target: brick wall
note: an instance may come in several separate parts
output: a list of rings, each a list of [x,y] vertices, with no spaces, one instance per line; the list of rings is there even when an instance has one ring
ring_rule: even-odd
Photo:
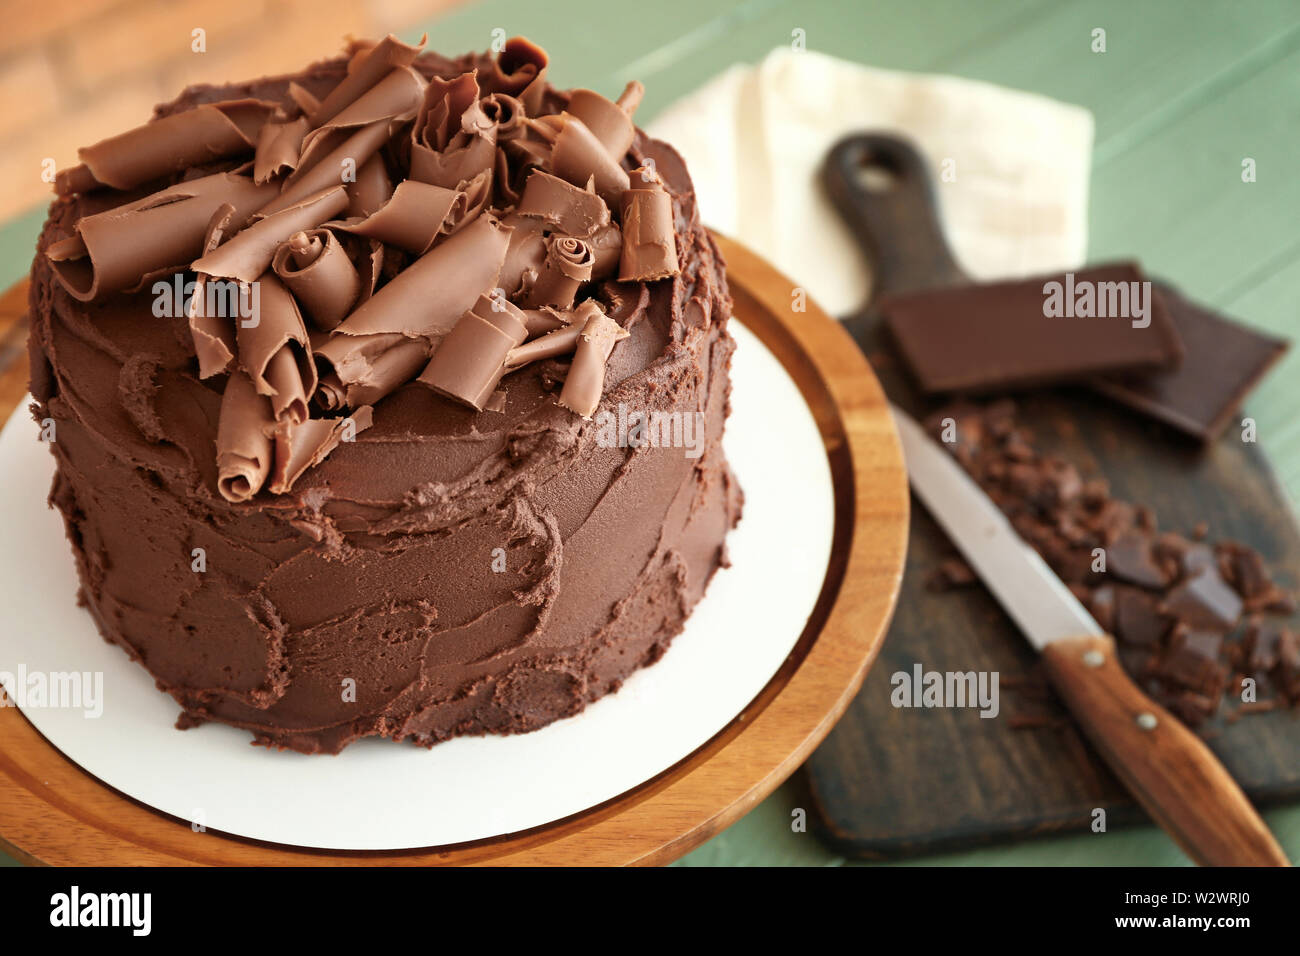
[[[290,70],[338,51],[344,35],[375,36],[401,31],[464,0],[105,0],[3,0],[0,4],[0,138],[0,221],[49,201],[52,186],[42,178],[43,164],[50,157],[58,168],[74,165],[78,148],[146,121],[156,103],[169,99],[188,83],[225,81]],[[193,52],[193,30],[203,29],[206,52]]]

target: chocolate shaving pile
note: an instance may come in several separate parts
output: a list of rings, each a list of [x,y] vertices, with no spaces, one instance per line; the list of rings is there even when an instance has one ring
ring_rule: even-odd
[[[370,424],[372,405],[411,380],[478,411],[504,408],[502,377],[535,361],[575,356],[557,401],[587,419],[599,405],[609,353],[628,332],[593,299],[594,284],[611,278],[640,283],[673,277],[679,272],[671,198],[658,174],[633,149],[641,84],[630,83],[616,102],[590,90],[548,91],[546,52],[521,37],[509,41],[489,69],[429,80],[414,66],[425,41],[411,47],[390,36],[375,44],[354,44],[346,76],[321,100],[294,83],[284,103],[245,99],[206,104],[155,121],[80,151],[81,165],[57,174],[59,194],[132,189],[183,176],[194,166],[210,171],[77,221],[72,235],[50,245],[46,252],[59,283],[80,302],[146,288],[153,280],[186,271],[196,279],[187,312],[201,378],[225,377],[216,451],[220,493],[231,502],[287,492],[302,473]]]
[[[1031,434],[1016,422],[1014,403],[1003,399],[986,405],[962,404],[943,409],[927,419],[927,428],[995,501],[1024,540],[1033,546],[1118,643],[1120,660],[1128,672],[1157,701],[1194,727],[1216,714],[1225,696],[1241,702],[1243,678],[1255,679],[1259,700],[1241,704],[1229,716],[1300,704],[1300,639],[1283,619],[1296,611],[1295,597],[1276,584],[1257,551],[1232,541],[1208,542],[1204,525],[1188,536],[1159,529],[1153,511],[1113,497],[1104,478],[1083,478],[1073,464],[1036,452]],[[930,585],[937,590],[975,581],[962,561],[949,559],[931,575]],[[1094,549],[1104,549],[1105,571],[1098,570]]]

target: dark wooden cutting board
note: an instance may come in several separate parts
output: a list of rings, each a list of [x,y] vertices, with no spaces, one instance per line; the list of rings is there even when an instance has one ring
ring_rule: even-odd
[[[914,498],[905,576],[894,620],[879,659],[842,720],[805,766],[822,836],[838,850],[856,856],[888,858],[1087,828],[1097,807],[1106,809],[1108,828],[1146,819],[1053,700],[1034,703],[1019,682],[1035,683],[1036,655],[986,590],[980,585],[935,594],[925,586],[926,576],[953,551],[942,531]],[[1085,475],[1104,474],[1117,497],[1152,506],[1163,529],[1188,533],[1200,521],[1208,522],[1211,540],[1234,539],[1258,549],[1284,588],[1300,585],[1300,530],[1263,451],[1232,427],[1210,448],[1084,390],[1060,389],[1016,396],[1020,420],[1034,431],[1038,448],[1075,463]],[[830,196],[874,266],[873,301],[845,323],[868,357],[892,400],[920,418],[939,405],[919,395],[891,350],[874,304],[884,294],[969,282],[954,260],[943,237],[924,163],[908,144],[890,137],[867,134],[841,142],[829,155],[824,173]],[[1227,702],[1204,730],[1205,739],[1258,806],[1300,798],[1300,714],[1278,711],[1226,720]],[[919,662],[929,671],[999,671],[1002,711],[996,719],[982,719],[975,709],[895,709],[891,703],[891,675]],[[1028,706],[1050,718],[1045,726],[1017,729],[1015,717]]]

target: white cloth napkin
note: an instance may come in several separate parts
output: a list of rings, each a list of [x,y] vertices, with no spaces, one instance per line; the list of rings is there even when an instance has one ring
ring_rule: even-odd
[[[751,247],[801,284],[830,314],[843,315],[865,302],[870,278],[855,243],[820,187],[819,170],[829,148],[845,134],[872,130],[901,134],[914,141],[930,167],[946,236],[960,265],[975,278],[990,279],[1069,269],[1081,264],[1086,253],[1088,185],[1094,122],[1089,111],[1040,96],[955,77],[904,73],[869,68],[810,51],[776,49],[756,66],[734,66],[663,111],[648,127],[650,134],[675,145],[689,164],[705,223]],[[952,181],[939,178],[947,159]]]

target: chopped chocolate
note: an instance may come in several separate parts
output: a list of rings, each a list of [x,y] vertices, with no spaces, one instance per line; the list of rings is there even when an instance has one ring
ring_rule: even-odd
[[[1114,618],[1116,635],[1120,640],[1130,644],[1148,647],[1158,646],[1170,629],[1171,619],[1161,611],[1158,599],[1138,588],[1120,586],[1115,589],[1115,609]]]
[[[1164,610],[1188,626],[1226,632],[1236,626],[1242,610],[1241,598],[1225,583],[1215,567],[1208,567],[1180,584],[1169,593],[1164,602]]]
[[[1106,548],[1107,570],[1123,580],[1147,589],[1162,589],[1170,583],[1170,574],[1156,562],[1151,539],[1147,534],[1131,531],[1120,536]]]
[[[935,413],[926,422],[932,432],[1006,514],[1015,531],[1037,550],[1106,631],[1116,635],[1121,665],[1159,702],[1190,723],[1201,723],[1217,712],[1220,697],[1240,687],[1241,676],[1253,676],[1285,702],[1300,702],[1300,643],[1293,630],[1257,616],[1266,613],[1293,613],[1288,594],[1275,584],[1261,555],[1237,542],[1210,543],[1203,521],[1188,536],[1159,529],[1153,509],[1113,498],[1103,476],[1082,480],[1065,462],[1037,453],[1030,434],[1016,423],[1013,405],[1004,399],[984,406],[961,402]],[[927,585],[935,590],[948,589],[947,559],[928,576]],[[1106,551],[1106,574],[1093,570],[1093,551],[1100,546]],[[1245,623],[1245,639],[1233,639],[1244,612],[1254,614]]]

